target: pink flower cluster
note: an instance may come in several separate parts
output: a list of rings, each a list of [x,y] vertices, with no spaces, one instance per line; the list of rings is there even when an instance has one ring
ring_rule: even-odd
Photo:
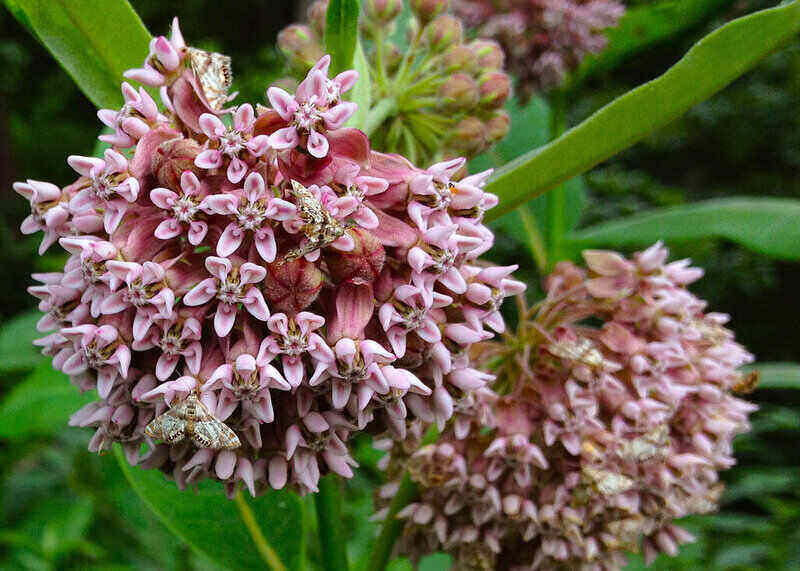
[[[463,158],[421,170],[402,157],[373,152],[363,132],[345,125],[357,106],[341,99],[358,78],[353,70],[329,79],[327,55],[317,62],[293,95],[274,87],[267,92],[271,108],[244,104],[228,109],[229,59],[186,46],[175,20],[170,38],[154,38],[143,68],[127,72],[126,77],[160,89],[162,109],[144,89],[121,85],[125,103],[120,110],[100,110],[99,117],[114,133],[100,137],[111,146],[101,158],[72,156],[68,162],[80,176],[66,188],[31,180],[13,187],[31,203],[32,214],[21,227],[27,233],[43,230],[42,252],[57,242],[70,254],[63,271],[33,276],[42,283],[29,289],[41,302],[40,330],[51,332],[37,343],[82,391],[97,389],[99,399],[74,414],[70,424],[96,427],[89,449],[100,452],[121,441],[129,462],[168,473],[182,488],[207,477],[224,482],[230,495],[242,481],[253,495],[271,487],[315,491],[320,476],[331,471],[349,478],[355,463],[346,447],[349,435],[364,429],[404,436],[407,418],[444,423],[454,414],[455,402],[485,385],[488,377],[471,366],[470,347],[504,329],[498,309],[504,297],[522,292],[524,285],[510,278],[513,267],[493,267],[477,259],[492,246],[493,235],[482,223],[483,214],[498,201],[481,189],[488,173],[462,178]]]
[[[587,54],[600,52],[606,46],[605,29],[616,26],[625,9],[623,3],[613,0],[454,0],[454,9],[470,26],[478,28],[481,34],[495,39],[501,43],[506,53],[508,66],[520,80],[521,91],[528,94],[534,91],[551,89],[563,82],[567,74],[579,65]]]
[[[724,326],[728,316],[706,312],[706,304],[685,288],[703,274],[685,260],[666,264],[667,250],[659,243],[629,260],[611,251],[584,251],[588,272],[562,261],[546,282],[547,298],[520,326],[517,340],[496,350],[504,357],[495,385],[497,395],[486,389],[474,393],[470,419],[443,434],[438,443],[411,453],[396,444],[389,465],[403,464],[421,488],[420,498],[398,514],[405,520],[404,550],[415,558],[438,549],[454,554],[457,569],[622,569],[626,551],[642,551],[649,562],[661,551],[672,555],[693,537],[673,523],[673,519],[714,510],[723,488],[717,473],[733,465],[732,439],[748,429],[747,416],[756,407],[731,395],[748,382],[736,368],[753,360]],[[392,482],[381,493],[389,498],[398,484]],[[599,326],[583,325],[589,317]]]

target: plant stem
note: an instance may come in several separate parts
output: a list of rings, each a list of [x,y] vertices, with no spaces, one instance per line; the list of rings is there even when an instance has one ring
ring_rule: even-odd
[[[548,270],[548,265],[547,250],[537,222],[535,218],[531,213],[527,205],[523,205],[518,211],[528,238],[528,244],[537,267],[540,273],[545,274]]]
[[[401,483],[393,498],[379,535],[372,547],[365,571],[385,571],[394,548],[395,543],[403,528],[405,522],[395,516],[406,506],[416,499],[418,492],[418,487],[411,479],[407,471],[403,476]],[[435,442],[439,435],[436,425],[432,425],[428,430],[420,443],[420,447]]]
[[[286,571],[286,568],[281,561],[277,554],[271,547],[264,536],[249,505],[239,489],[234,497],[234,501],[240,514],[240,516],[252,539],[260,555],[270,569],[274,571]]]
[[[548,227],[547,240],[549,244],[549,256],[550,268],[559,259],[564,235],[566,231],[566,188],[564,182],[548,193]],[[551,109],[550,136],[551,141],[559,137],[566,130],[566,95],[564,91],[557,90],[552,93],[550,100]]]
[[[367,115],[364,125],[364,132],[369,136],[377,129],[391,116],[397,114],[397,101],[392,98],[386,98],[379,101],[376,105],[372,107]]]
[[[335,474],[329,474],[319,480],[319,492],[314,497],[318,522],[318,532],[321,544],[323,556],[323,566],[326,571],[347,571],[349,567],[347,558],[346,545],[342,520],[342,502],[340,480]]]

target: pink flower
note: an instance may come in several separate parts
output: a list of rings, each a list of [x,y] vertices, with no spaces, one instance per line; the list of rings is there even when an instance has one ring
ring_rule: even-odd
[[[25,234],[30,234],[42,230],[45,235],[39,248],[39,255],[43,254],[59,237],[67,233],[70,229],[67,225],[70,214],[67,205],[62,202],[62,190],[50,183],[29,180],[25,183],[18,182],[13,185],[14,191],[30,201],[32,213],[22,222],[21,231]]]
[[[98,137],[101,141],[118,148],[130,148],[150,130],[152,126],[158,123],[166,123],[166,118],[159,113],[157,105],[144,88],[140,87],[138,91],[126,82],[122,82],[122,92],[125,102],[120,110],[100,109],[97,114],[101,122],[115,131],[111,134],[102,134]]]
[[[183,304],[189,306],[204,305],[216,297],[217,301],[214,322],[215,331],[221,337],[228,335],[233,327],[238,309],[238,304],[242,304],[252,316],[261,321],[268,321],[269,311],[261,291],[252,284],[262,281],[266,275],[266,270],[261,266],[248,262],[243,263],[234,270],[232,262],[226,258],[211,256],[206,258],[205,267],[214,277],[203,280],[189,291],[182,299]]]
[[[302,356],[309,354],[314,369],[312,375],[306,380],[311,387],[334,359],[333,353],[322,337],[314,332],[324,326],[324,318],[309,312],[301,312],[292,318],[282,313],[276,313],[269,318],[267,325],[272,334],[264,339],[259,349],[258,360],[268,362],[280,354],[282,363],[284,376],[293,389],[298,387],[305,377],[305,369]]]
[[[274,262],[277,250],[271,221],[284,221],[296,218],[296,205],[268,193],[262,175],[252,172],[245,181],[244,188],[241,193],[209,196],[204,202],[207,210],[212,213],[227,216],[233,219],[225,228],[217,244],[217,255],[228,256],[235,252],[241,245],[247,232],[252,232],[254,244],[261,258],[267,263]]]
[[[294,97],[281,88],[273,86],[267,90],[267,96],[272,106],[286,125],[269,136],[270,147],[280,150],[288,150],[297,147],[303,141],[310,155],[316,158],[327,157],[330,145],[323,131],[339,129],[356,111],[357,105],[350,102],[344,102],[339,99],[339,94],[353,86],[358,75],[355,71],[346,76],[341,74],[332,80],[327,79],[327,64],[317,65],[300,84]]]
[[[77,212],[98,208],[102,208],[104,212],[104,224],[106,232],[111,233],[116,229],[128,208],[128,204],[136,201],[139,190],[139,181],[128,172],[128,160],[122,154],[111,149],[106,149],[103,159],[73,155],[68,158],[68,162],[73,169],[81,175],[89,179],[89,184],[70,199],[70,208]]]
[[[73,375],[85,372],[91,367],[97,371],[98,378],[97,383],[98,393],[103,399],[109,394],[115,382],[121,377],[127,377],[131,358],[130,349],[120,337],[117,329],[110,325],[97,326],[89,324],[61,329],[61,333],[74,342],[74,353],[63,363],[62,371],[69,375]]]
[[[268,150],[269,142],[265,135],[252,136],[255,119],[253,108],[250,104],[245,104],[237,108],[234,115],[232,128],[228,128],[217,116],[210,113],[205,113],[200,116],[199,121],[200,128],[208,138],[206,149],[196,157],[195,164],[199,167],[205,169],[217,169],[222,167],[226,159],[228,160],[227,173],[228,180],[235,184],[241,181],[247,173],[249,165],[241,158],[247,151],[257,158],[262,155]]]
[[[173,19],[170,38],[168,39],[163,36],[159,36],[150,40],[150,52],[142,68],[129,70],[122,74],[127,78],[151,86],[160,86],[165,84],[170,76],[178,72],[181,64],[186,45],[180,30],[177,17]]]
[[[180,235],[188,226],[187,236],[189,243],[193,245],[200,245],[208,232],[208,225],[204,220],[197,220],[208,207],[208,201],[204,199],[205,188],[195,174],[190,171],[183,171],[180,180],[181,189],[177,192],[164,188],[155,188],[150,193],[150,199],[155,206],[166,211],[167,218],[159,224],[154,233],[157,238],[164,240],[168,240]]]

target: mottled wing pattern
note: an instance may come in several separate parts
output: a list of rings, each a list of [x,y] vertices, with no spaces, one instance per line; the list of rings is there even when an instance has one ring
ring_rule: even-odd
[[[228,92],[231,86],[232,78],[231,58],[222,54],[208,52],[194,48],[188,48],[190,64],[206,99],[213,109],[220,110],[228,100]]]
[[[178,410],[171,409],[156,418],[148,424],[145,430],[145,434],[153,438],[164,440],[165,442],[174,443],[181,441],[185,436],[185,421],[181,416]]]
[[[205,420],[195,422],[190,436],[195,445],[201,448],[222,449],[231,449],[238,448],[241,444],[239,439],[233,430],[223,423],[212,417]]]
[[[302,229],[307,239],[307,243],[302,246],[287,253],[285,258],[290,261],[327,246],[345,234],[347,228],[330,214],[316,197],[306,188],[293,179],[291,193],[294,197],[299,214],[305,223]]]
[[[189,394],[186,399],[155,419],[146,427],[145,432],[150,437],[163,440],[169,443],[179,442],[188,436],[196,446],[201,448],[222,449],[230,449],[239,447],[241,443],[235,432],[222,422],[215,418],[195,394]]]

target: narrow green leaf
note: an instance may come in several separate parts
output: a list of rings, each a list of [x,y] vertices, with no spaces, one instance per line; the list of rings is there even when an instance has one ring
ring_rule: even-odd
[[[196,550],[224,568],[233,569],[264,569],[265,563],[235,501],[227,500],[219,483],[207,480],[200,482],[197,491],[181,491],[158,471],[129,466],[119,446],[115,446],[115,454],[122,470],[133,488],[152,511],[160,518],[167,528]],[[293,571],[305,567],[305,549],[304,522],[300,500],[294,493],[271,490],[256,499],[241,499],[251,508],[255,521],[269,546],[277,555],[285,568]]]
[[[98,107],[113,108],[123,104],[120,89],[123,71],[141,65],[148,52],[149,34],[139,17],[126,0],[4,0],[5,4],[14,16],[24,24],[51,53],[73,79],[86,96]]]
[[[608,45],[596,55],[589,55],[577,70],[573,81],[577,82],[595,73],[615,68],[626,59],[697,25],[734,2],[734,0],[664,0],[628,8],[616,27],[606,30]]]
[[[80,394],[77,388],[71,385],[67,376],[53,369],[49,361],[42,363],[24,380],[12,389],[0,405],[0,438],[15,440],[38,436],[48,436],[66,428],[70,415],[84,405],[94,399],[94,395],[90,393]]]
[[[23,371],[31,369],[45,360],[39,349],[32,344],[33,340],[45,336],[36,330],[36,323],[43,315],[37,311],[32,311],[15,317],[0,326],[0,373]]]
[[[726,24],[697,43],[684,57],[662,76],[635,89],[617,99],[548,145],[531,151],[499,170],[487,186],[487,190],[498,195],[502,203],[488,214],[487,219],[494,219],[562,182],[584,172],[600,162],[639,141],[649,133],[665,125],[727,85],[800,31],[800,3],[796,0],[788,4],[755,13]]]
[[[337,73],[352,68],[358,42],[358,21],[360,9],[360,0],[331,0],[328,6],[324,36],[325,50],[332,56],[331,71]]]
[[[358,81],[348,94],[348,99],[358,105],[357,112],[348,120],[348,126],[350,126],[364,130],[366,125],[372,102],[372,89],[370,72],[370,68],[365,56],[360,42],[357,42],[353,62],[353,67],[359,74]]]
[[[757,389],[800,389],[800,364],[787,362],[777,362],[773,363],[757,363],[749,368],[759,371],[759,381],[757,385]]]
[[[661,239],[676,242],[715,237],[733,241],[762,254],[781,259],[800,259],[800,200],[777,198],[741,198],[737,197],[711,200],[649,211],[574,232],[567,236],[566,242],[573,254],[583,249],[598,247],[616,247],[649,245]]]
[[[335,474],[330,474],[321,478],[319,482],[319,491],[314,495],[318,524],[318,529],[323,555],[323,570],[328,571],[347,571],[349,567],[346,549],[347,545],[346,532],[342,525],[342,495],[340,478]]]

